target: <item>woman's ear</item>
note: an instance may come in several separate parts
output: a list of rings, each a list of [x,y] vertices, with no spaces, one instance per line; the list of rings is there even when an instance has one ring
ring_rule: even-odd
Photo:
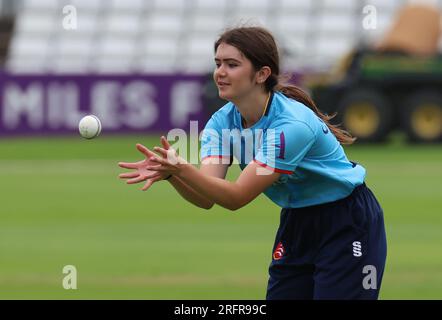
[[[271,74],[271,68],[267,66],[263,66],[257,73],[257,77],[256,80],[258,84],[263,84]]]

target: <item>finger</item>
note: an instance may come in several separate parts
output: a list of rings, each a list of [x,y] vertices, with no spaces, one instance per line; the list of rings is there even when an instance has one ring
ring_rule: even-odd
[[[167,150],[164,149],[156,146],[154,147],[154,151],[155,151],[162,155],[163,157],[167,157]]]
[[[153,183],[157,182],[157,181],[161,180],[160,176],[156,177],[158,178],[154,178],[147,180],[146,184],[145,184],[141,190],[144,191],[145,191],[153,185]]]
[[[158,172],[156,171],[151,173],[143,176],[146,178],[149,179],[155,178],[160,176],[162,175]]]
[[[163,158],[156,157],[152,157],[148,159],[152,162],[154,162],[164,165],[168,165],[168,163],[167,159]]]
[[[118,165],[123,168],[130,169],[134,169],[138,168],[138,167],[141,162],[130,163],[128,162],[119,162]]]
[[[174,150],[170,148],[167,150],[163,148],[159,147],[156,148],[158,148],[158,152],[160,152],[162,154],[166,154],[170,152],[174,152]]]
[[[164,149],[168,150],[170,147],[170,145],[167,139],[163,136],[161,138],[161,142],[164,148]]]
[[[142,191],[146,191],[154,182],[152,179],[149,179],[141,189]]]
[[[162,172],[167,171],[170,169],[163,167],[165,166],[159,165],[157,166],[147,166],[146,169],[151,171]]]
[[[133,184],[138,183],[147,179],[143,176],[139,176],[139,177],[127,180],[127,182],[125,183],[129,184]]]
[[[124,178],[122,179],[129,178],[134,178],[140,175],[139,174],[138,172],[131,172],[129,173],[125,173],[119,174],[119,178]]]
[[[143,145],[138,143],[137,145],[136,143],[136,148],[147,157],[156,156],[155,153],[154,153],[148,149],[148,148]]]

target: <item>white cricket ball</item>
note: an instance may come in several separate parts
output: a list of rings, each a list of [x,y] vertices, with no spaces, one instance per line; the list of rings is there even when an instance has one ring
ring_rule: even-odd
[[[96,137],[100,134],[101,130],[101,123],[97,116],[91,115],[87,115],[80,120],[79,125],[79,131],[81,136],[87,139],[92,139]]]

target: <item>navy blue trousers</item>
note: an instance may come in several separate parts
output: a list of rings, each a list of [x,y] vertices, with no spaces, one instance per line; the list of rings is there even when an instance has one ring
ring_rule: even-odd
[[[281,212],[280,224],[273,248],[272,261],[269,268],[269,278],[267,292],[267,299],[378,299],[386,258],[387,246],[382,208],[369,188],[364,184],[355,188],[351,195],[343,199],[330,203],[302,208],[284,208]]]

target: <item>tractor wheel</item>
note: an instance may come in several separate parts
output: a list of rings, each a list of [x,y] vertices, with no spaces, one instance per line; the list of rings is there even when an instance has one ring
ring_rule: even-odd
[[[404,112],[402,114],[402,126],[407,134],[409,141],[413,142],[428,143],[442,142],[442,95],[435,91],[420,91],[414,94],[413,94],[407,99]]]
[[[353,136],[357,137],[359,142],[376,142],[383,141],[392,128],[392,117],[393,111],[387,98],[380,92],[376,90],[368,88],[358,88],[356,89],[351,89],[348,93],[344,95],[339,104],[338,111],[338,119],[345,129],[350,132]]]

